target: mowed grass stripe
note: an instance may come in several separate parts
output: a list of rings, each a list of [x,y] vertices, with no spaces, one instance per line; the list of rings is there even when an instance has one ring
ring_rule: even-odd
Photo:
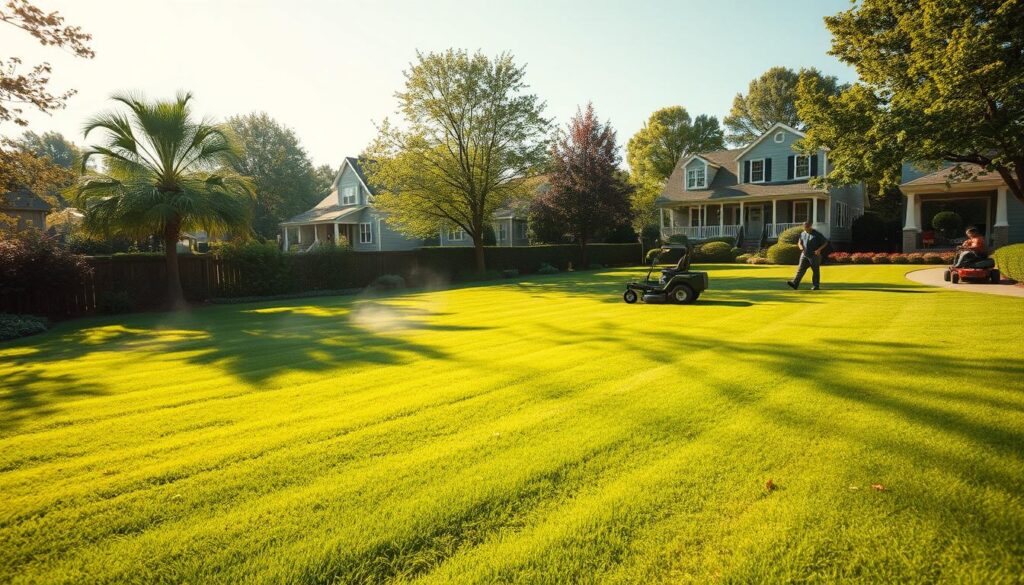
[[[21,368],[34,371],[21,389],[39,389],[36,403],[0,402],[19,415],[0,443],[0,489],[23,494],[0,506],[0,535],[16,545],[1,556],[0,572],[30,580],[262,581],[401,580],[561,582],[578,581],[777,580],[802,578],[1008,575],[1019,563],[1022,427],[1021,362],[1004,344],[1024,316],[1020,304],[906,285],[899,267],[856,266],[826,272],[842,282],[816,296],[780,290],[781,269],[716,268],[704,306],[628,306],[616,301],[625,272],[567,275],[493,287],[472,287],[370,300],[344,298],[271,304],[278,313],[312,312],[273,336],[277,318],[251,305],[201,309],[188,318],[226,345],[205,350],[186,325],[169,324],[177,338],[132,346],[96,331],[107,324],[93,320],[79,337],[100,339],[76,356],[54,343],[48,352],[29,353],[23,348],[48,345],[45,337],[0,347]],[[979,344],[998,363],[971,378],[943,323],[953,311],[972,311],[971,328],[989,333]],[[50,403],[59,383],[99,380],[101,388],[66,403]],[[943,506],[975,520],[942,537]],[[346,333],[389,351],[372,356],[333,340]],[[891,483],[888,492],[850,491],[848,483],[871,476]],[[128,327],[144,330],[164,320],[152,315],[128,317]],[[359,322],[351,316],[365,305],[385,312]],[[762,487],[767,474],[785,488],[769,494]],[[852,534],[859,522],[871,523],[870,538]],[[942,479],[964,493],[928,484]],[[392,347],[419,348],[395,358]],[[187,382],[172,378],[176,361]],[[128,356],[98,350],[108,343]],[[389,307],[405,320],[387,322]],[[59,329],[50,338],[76,335]]]

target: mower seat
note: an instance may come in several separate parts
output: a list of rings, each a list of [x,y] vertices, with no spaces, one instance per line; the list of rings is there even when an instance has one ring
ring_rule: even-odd
[[[968,263],[965,267],[969,268],[982,269],[991,269],[995,267],[995,263],[993,259],[989,258],[983,258]]]

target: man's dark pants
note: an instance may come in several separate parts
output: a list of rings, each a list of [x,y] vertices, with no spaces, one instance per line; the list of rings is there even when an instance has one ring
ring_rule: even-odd
[[[821,257],[816,254],[807,255],[801,254],[798,267],[793,283],[798,287],[808,267],[812,270],[812,286],[817,288],[820,284],[820,265]]]

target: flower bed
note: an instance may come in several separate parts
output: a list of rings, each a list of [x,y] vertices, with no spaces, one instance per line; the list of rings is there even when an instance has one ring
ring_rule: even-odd
[[[887,253],[857,252],[853,253],[841,252],[836,252],[829,255],[828,261],[835,264],[934,264],[939,265],[952,264],[955,252],[930,252],[924,253],[916,252],[907,254],[901,253]]]

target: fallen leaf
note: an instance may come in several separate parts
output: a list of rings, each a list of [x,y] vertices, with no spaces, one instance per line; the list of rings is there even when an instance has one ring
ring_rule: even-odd
[[[861,486],[854,485],[850,485],[849,488],[850,491],[856,491],[862,488],[859,487]]]
[[[774,483],[772,479],[768,479],[765,484],[765,487],[766,491],[772,491],[776,489],[776,485]]]
[[[881,484],[871,484],[872,489],[876,490],[877,491],[885,491],[886,488]]]

